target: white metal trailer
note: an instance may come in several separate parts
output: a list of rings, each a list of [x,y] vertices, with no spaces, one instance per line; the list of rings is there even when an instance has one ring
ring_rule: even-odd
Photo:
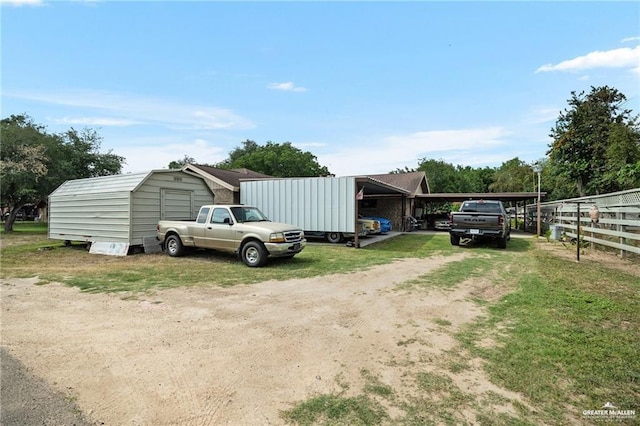
[[[344,237],[354,236],[357,225],[358,199],[384,194],[405,195],[409,192],[368,177],[362,177],[309,177],[274,179],[246,180],[240,182],[240,199],[242,204],[252,205],[257,207],[272,220],[291,224],[303,229],[308,236],[323,236],[331,242],[339,242]]]

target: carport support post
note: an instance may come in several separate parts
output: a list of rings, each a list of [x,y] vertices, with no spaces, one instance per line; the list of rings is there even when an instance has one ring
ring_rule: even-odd
[[[355,187],[355,194],[354,198],[355,204],[355,214],[354,221],[355,225],[354,242],[354,248],[359,248],[359,232],[360,232],[358,219],[359,217],[359,213],[358,209],[359,203],[359,197],[358,184],[356,180]]]

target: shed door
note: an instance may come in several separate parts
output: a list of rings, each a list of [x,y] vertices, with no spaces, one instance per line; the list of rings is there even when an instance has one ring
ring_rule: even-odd
[[[193,191],[186,190],[166,189],[161,189],[161,220],[195,220],[193,211],[194,197]]]

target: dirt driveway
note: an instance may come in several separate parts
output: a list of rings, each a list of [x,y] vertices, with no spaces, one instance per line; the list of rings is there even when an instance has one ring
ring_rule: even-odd
[[[452,334],[484,312],[470,297],[497,298],[493,288],[482,281],[464,283],[450,290],[415,291],[399,290],[395,286],[465,256],[463,252],[455,256],[405,260],[357,273],[225,288],[165,290],[151,295],[125,300],[118,294],[88,294],[59,284],[35,285],[35,278],[2,282],[2,346],[53,387],[73,399],[88,421],[110,425],[157,425],[284,424],[279,412],[315,395],[345,390],[340,384],[349,383],[348,394],[360,394],[363,384],[363,368],[402,394],[410,395],[414,389],[405,372],[419,360],[422,369],[442,372],[443,364],[458,347]],[[486,379],[479,362],[471,368],[449,375],[460,389],[469,394],[497,393],[510,402],[521,398],[492,384]],[[512,404],[503,402],[493,410],[512,412]],[[389,409],[392,418],[403,413]]]

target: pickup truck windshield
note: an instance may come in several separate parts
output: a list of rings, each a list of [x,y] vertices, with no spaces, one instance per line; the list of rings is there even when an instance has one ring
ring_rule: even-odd
[[[499,203],[488,203],[468,202],[463,205],[460,211],[465,212],[470,212],[491,213],[502,213]]]
[[[242,223],[247,222],[251,222],[268,221],[268,218],[265,217],[259,209],[252,207],[232,207],[231,210],[234,216],[238,222]]]

